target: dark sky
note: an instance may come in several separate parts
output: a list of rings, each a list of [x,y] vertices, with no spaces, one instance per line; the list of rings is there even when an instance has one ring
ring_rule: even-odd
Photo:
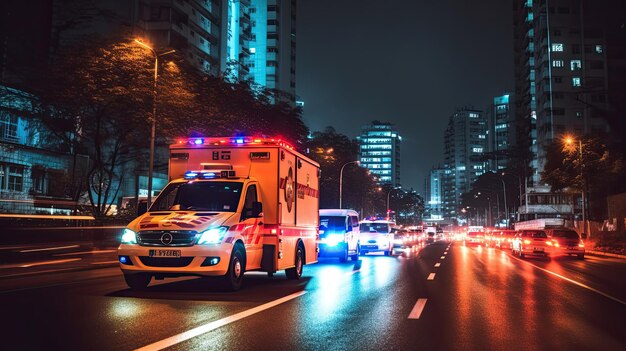
[[[510,0],[299,0],[298,4],[297,33],[297,93],[304,102],[304,120],[314,132],[330,125],[339,132],[354,138],[360,131],[360,126],[376,119],[395,123],[404,140],[401,149],[402,170],[401,182],[404,187],[412,187],[422,194],[424,178],[432,165],[443,164],[443,134],[449,117],[457,107],[470,105],[485,110],[493,97],[513,89],[512,5]]]

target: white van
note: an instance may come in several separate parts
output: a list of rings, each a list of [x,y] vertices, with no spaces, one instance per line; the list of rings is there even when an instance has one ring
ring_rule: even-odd
[[[396,222],[388,220],[365,220],[360,222],[361,250],[361,254],[366,254],[364,253],[382,251],[386,257],[393,253],[394,235],[393,230]]]
[[[360,253],[359,219],[357,211],[342,209],[322,209],[318,211],[320,216],[319,239],[319,257],[338,257],[341,262],[346,262],[349,256],[353,260],[357,260]]]

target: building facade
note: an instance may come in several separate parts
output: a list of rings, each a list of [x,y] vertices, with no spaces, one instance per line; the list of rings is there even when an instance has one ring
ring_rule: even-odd
[[[444,209],[443,206],[443,184],[445,173],[445,169],[441,168],[432,168],[425,180],[424,198],[425,204],[425,215],[424,220],[434,221],[443,220]]]
[[[514,124],[513,106],[510,94],[493,97],[493,102],[489,107],[487,114],[488,128],[488,151],[490,155],[490,170],[497,171],[505,169],[509,160],[509,156],[511,140],[514,134],[512,128]]]
[[[579,0],[514,0],[514,29],[515,67],[516,123],[525,128],[520,128],[519,142],[524,143],[526,138],[531,137],[526,143],[533,156],[531,184],[540,184],[540,175],[546,163],[545,147],[555,140],[560,140],[566,135],[582,136],[589,135],[602,135],[610,131],[606,116],[611,109],[611,100],[618,105],[624,98],[623,88],[624,78],[624,56],[626,36],[623,29],[623,15],[626,5],[623,1],[613,0],[583,1]]]
[[[444,135],[444,159],[443,196],[443,212],[444,218],[449,219],[457,218],[462,194],[470,191],[471,186],[478,177],[487,171],[489,164],[485,156],[488,149],[488,141],[487,137],[488,129],[487,120],[483,112],[469,107],[458,109],[449,119],[449,123]]]
[[[296,82],[295,78],[296,68],[296,16],[297,6],[295,0],[253,0],[250,7],[251,29],[252,33],[249,45],[250,56],[247,60],[247,66],[249,70],[249,78],[255,83],[272,91],[279,92],[277,96],[279,100],[288,102],[295,106],[296,98]]]
[[[362,126],[361,133],[357,138],[359,145],[359,158],[361,166],[365,168],[377,177],[379,184],[390,184],[393,186],[400,186],[400,145],[402,138],[391,123],[377,121],[373,121],[371,124]]]

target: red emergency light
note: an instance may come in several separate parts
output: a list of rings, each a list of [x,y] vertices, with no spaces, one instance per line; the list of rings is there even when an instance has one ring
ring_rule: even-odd
[[[294,147],[281,139],[277,138],[257,137],[237,136],[235,137],[205,137],[181,138],[176,140],[176,144],[181,145],[199,146],[208,145],[213,145],[217,146],[222,145],[277,145],[294,151]]]

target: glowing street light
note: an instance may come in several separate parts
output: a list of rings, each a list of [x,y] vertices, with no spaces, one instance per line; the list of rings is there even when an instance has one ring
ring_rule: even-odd
[[[342,166],[340,171],[339,198],[339,209],[342,209],[342,180],[344,167],[350,164],[356,163],[357,165],[361,163],[357,160],[358,161],[351,161],[346,163]]]
[[[583,234],[586,234],[586,200],[585,187],[585,183],[583,175],[583,146],[582,141],[579,137],[578,141],[579,157],[579,169],[581,181],[581,192],[582,208]],[[567,146],[575,146],[575,139],[571,136],[565,136],[564,140]]]
[[[139,39],[135,39],[134,41],[151,52],[154,57],[154,75],[153,98],[153,109],[151,125],[150,151],[149,158],[148,190],[147,199],[147,206],[150,207],[152,198],[153,172],[154,164],[155,142],[156,117],[157,109],[157,92],[158,70],[158,58],[175,52],[175,50],[170,50],[159,54],[151,47]]]

